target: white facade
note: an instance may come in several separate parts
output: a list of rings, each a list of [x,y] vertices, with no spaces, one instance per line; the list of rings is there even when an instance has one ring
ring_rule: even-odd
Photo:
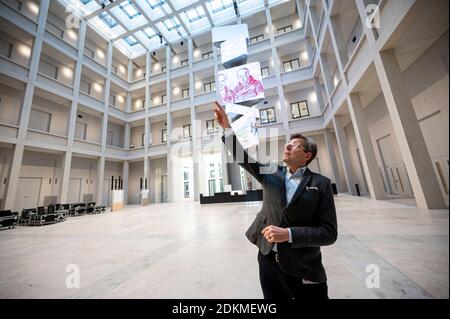
[[[177,43],[130,59],[82,20],[79,29],[67,29],[61,21],[67,14],[57,1],[31,1],[0,0],[0,131],[0,208],[20,210],[26,206],[42,206],[50,201],[63,202],[83,201],[86,196],[109,206],[111,176],[123,178],[128,204],[139,204],[140,179],[147,180],[151,202],[198,200],[200,194],[209,195],[211,188],[218,192],[224,185],[233,184],[233,189],[247,189],[249,185],[238,185],[240,172],[224,162],[229,157],[220,140],[220,132],[208,131],[207,121],[214,119],[213,106],[216,97],[214,84],[220,61],[220,52],[211,44],[211,32],[187,37],[183,45]],[[266,133],[262,131],[258,157],[262,160],[280,161],[283,145],[291,133],[303,133],[317,141],[319,148],[318,157],[310,168],[331,178],[339,192],[357,193],[356,183],[361,194],[380,199],[394,195],[415,197],[418,208],[439,208],[448,206],[449,179],[448,12],[448,0],[402,0],[372,1],[358,0],[291,0],[274,6],[266,5],[263,11],[248,17],[237,17],[232,23],[241,22],[249,24],[249,62],[259,61],[263,69],[266,100],[258,104],[260,111],[273,106],[276,120],[260,126],[269,129],[274,151],[263,153]],[[366,4],[380,2],[379,28],[367,28]],[[294,107],[307,100],[309,114],[295,119]],[[186,146],[180,153],[177,146]],[[252,188],[259,187],[253,179]]]

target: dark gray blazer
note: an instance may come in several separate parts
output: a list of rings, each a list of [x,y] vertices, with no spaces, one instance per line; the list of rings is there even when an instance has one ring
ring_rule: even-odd
[[[246,233],[247,238],[258,247],[262,254],[268,255],[272,249],[273,244],[268,243],[261,233],[262,229],[269,225],[291,228],[292,238],[292,243],[285,242],[277,245],[280,266],[283,271],[290,275],[316,282],[326,281],[326,273],[321,261],[320,247],[334,244],[337,239],[337,222],[333,194],[330,179],[306,169],[301,182],[288,205],[286,201],[285,175],[286,167],[278,165],[272,173],[260,174],[268,166],[257,162],[247,155],[234,134],[226,138],[223,135],[222,139],[232,153],[235,161],[253,176],[261,183],[263,190],[263,203],[262,208],[249,228]],[[236,154],[243,154],[243,158],[236,160]]]

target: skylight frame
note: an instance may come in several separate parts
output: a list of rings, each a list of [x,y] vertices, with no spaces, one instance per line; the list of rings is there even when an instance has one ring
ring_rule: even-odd
[[[130,35],[127,36],[122,38],[130,47],[132,47],[138,44],[140,42],[134,37],[136,36]]]
[[[165,0],[146,0],[146,1],[151,8],[151,9],[155,9],[163,6],[166,2]],[[155,1],[156,1],[156,5],[155,3],[153,6],[151,2]]]
[[[110,29],[112,29],[118,25],[118,23],[109,13],[104,11],[105,12],[100,12],[98,16],[100,20],[106,24]]]
[[[206,13],[204,9],[200,4],[199,6],[192,8],[184,12],[190,23],[192,23],[200,20],[206,17]],[[197,16],[192,19],[191,18],[188,13],[194,11]],[[204,13],[199,13],[199,9]]]
[[[171,31],[178,30],[181,26],[181,24],[177,17],[172,17],[174,16],[170,17],[169,18],[162,21],[163,25],[166,27],[168,32],[173,32]],[[169,20],[172,24],[172,26],[168,26],[167,23]]]
[[[131,20],[142,15],[140,11],[135,7],[131,1],[132,0],[129,0],[119,4],[119,9],[120,7],[121,11],[125,13],[127,17]],[[130,12],[128,12],[127,8],[131,8],[134,12],[132,15]]]
[[[228,4],[224,4],[224,0],[209,0],[208,2],[211,7],[212,12],[215,14],[217,14],[223,11],[232,7],[233,7],[233,1],[231,0],[225,0],[227,3]],[[220,7],[214,8],[213,3],[218,5],[220,2]]]

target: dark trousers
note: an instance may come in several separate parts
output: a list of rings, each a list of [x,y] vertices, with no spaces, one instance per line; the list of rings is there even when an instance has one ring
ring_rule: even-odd
[[[302,278],[291,276],[282,271],[278,263],[275,259],[274,252],[267,256],[266,256],[258,252],[259,273],[261,286],[263,291],[264,299],[284,300],[297,299],[295,300],[304,299],[324,300],[328,298],[328,290],[327,283],[325,282],[317,284],[303,284]]]

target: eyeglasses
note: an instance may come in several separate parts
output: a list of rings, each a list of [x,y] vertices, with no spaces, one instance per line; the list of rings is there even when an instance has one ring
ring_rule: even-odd
[[[284,147],[290,149],[295,148],[299,148],[303,145],[295,145],[290,143],[286,143],[284,146]]]

